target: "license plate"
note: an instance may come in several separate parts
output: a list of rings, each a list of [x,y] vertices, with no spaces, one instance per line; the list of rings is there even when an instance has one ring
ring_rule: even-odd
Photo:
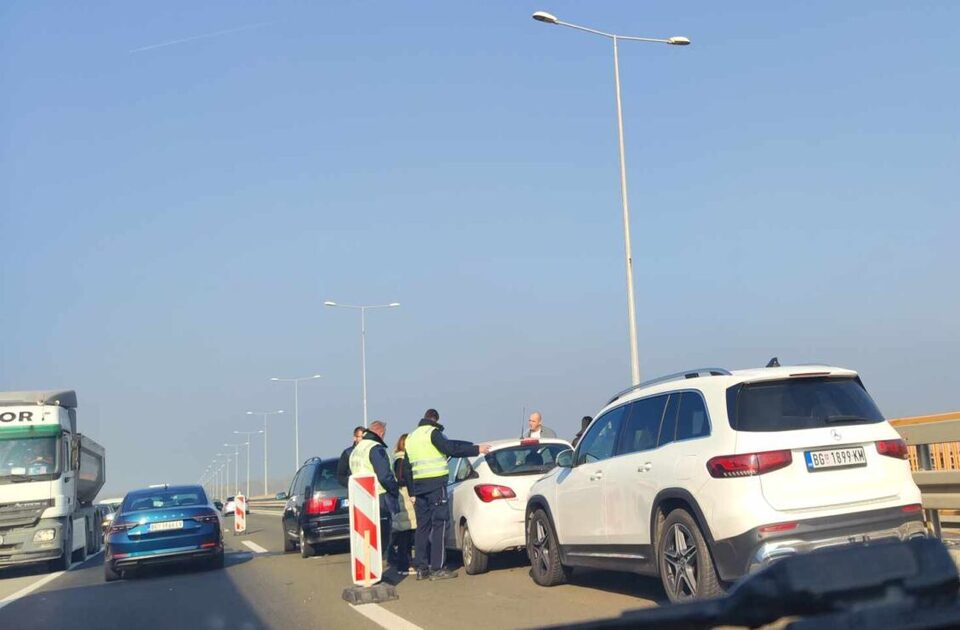
[[[829,449],[804,452],[807,470],[811,472],[828,469],[866,466],[865,453],[863,447],[851,447],[849,448]]]
[[[149,527],[150,532],[166,531],[170,530],[181,529],[183,528],[183,520],[177,520],[175,521],[159,522],[151,523]]]

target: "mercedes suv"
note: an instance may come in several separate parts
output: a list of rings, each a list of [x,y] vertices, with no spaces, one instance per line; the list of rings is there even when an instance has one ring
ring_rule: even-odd
[[[777,367],[733,371],[714,368],[687,371],[648,382],[615,395],[597,415],[574,450],[558,457],[558,466],[531,488],[526,510],[526,543],[534,580],[545,587],[563,582],[573,567],[596,567],[659,576],[671,602],[719,596],[731,582],[780,557],[828,546],[925,536],[919,491],[910,474],[907,445],[883,417],[855,371],[827,366]]]

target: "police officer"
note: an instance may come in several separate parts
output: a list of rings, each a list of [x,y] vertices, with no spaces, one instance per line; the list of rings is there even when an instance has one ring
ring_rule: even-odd
[[[362,439],[366,429],[362,426],[356,426],[353,431],[353,437],[352,444],[341,453],[338,463],[336,475],[339,482],[343,487],[347,487],[350,474],[350,464],[349,459],[354,447]]]
[[[384,422],[377,420],[370,423],[369,429],[365,430],[361,438],[354,446],[349,456],[349,467],[352,475],[374,474],[377,480],[376,488],[380,504],[381,551],[383,555],[384,570],[386,570],[386,553],[388,549],[391,531],[391,515],[397,510],[396,503],[399,492],[399,485],[394,476],[384,440],[386,426]]]
[[[415,564],[418,580],[428,579],[437,580],[457,577],[457,572],[444,568],[446,528],[449,520],[449,512],[446,489],[448,472],[447,461],[448,457],[469,457],[490,451],[489,444],[476,445],[465,441],[448,440],[443,434],[444,427],[439,424],[439,413],[434,409],[428,409],[415,430],[408,435],[406,442],[405,476],[409,492],[413,498],[417,524],[415,539]]]

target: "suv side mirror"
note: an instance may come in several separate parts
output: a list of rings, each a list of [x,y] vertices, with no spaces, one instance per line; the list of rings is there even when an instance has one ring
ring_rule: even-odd
[[[574,451],[568,449],[558,454],[556,458],[556,466],[563,468],[572,468],[574,461]]]
[[[276,500],[286,500],[290,497],[289,496],[286,492],[283,491],[276,494]]]

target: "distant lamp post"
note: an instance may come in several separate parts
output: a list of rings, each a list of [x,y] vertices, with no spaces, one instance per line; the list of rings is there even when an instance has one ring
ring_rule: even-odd
[[[619,140],[620,181],[623,215],[626,271],[628,318],[632,384],[636,385],[640,383],[640,377],[637,338],[631,240],[624,141],[618,47],[618,42],[621,40],[657,43],[679,46],[685,46],[691,43],[687,37],[677,36],[666,38],[649,38],[619,35],[560,21],[555,15],[542,11],[537,11],[531,16],[534,20],[548,24],[563,26],[607,38],[613,41],[613,46],[616,104]]]
[[[277,410],[275,411],[247,411],[246,415],[255,415],[262,416],[264,427],[263,431],[264,439],[264,495],[269,496],[268,487],[268,462],[267,439],[267,417],[269,416],[283,414],[284,410]]]
[[[294,383],[295,402],[295,466],[294,471],[298,470],[301,462],[300,458],[299,443],[299,410],[298,397],[299,384],[301,381],[312,380],[322,378],[320,374],[313,374],[315,375],[304,377],[288,378],[272,377],[268,380],[278,382],[290,382]]]
[[[263,430],[244,432],[246,431],[236,431],[235,429],[234,434],[244,435],[246,437],[245,446],[247,447],[246,474],[246,495],[249,499],[250,493],[250,469],[251,447],[251,435],[263,434]]]
[[[324,305],[330,307],[346,308],[359,310],[361,314],[361,362],[362,384],[362,394],[363,424],[366,429],[368,425],[367,400],[367,392],[365,362],[365,316],[366,310],[371,309],[393,308],[401,306],[398,302],[393,302],[388,304],[374,305],[354,305],[342,304],[332,301],[325,301]]]

